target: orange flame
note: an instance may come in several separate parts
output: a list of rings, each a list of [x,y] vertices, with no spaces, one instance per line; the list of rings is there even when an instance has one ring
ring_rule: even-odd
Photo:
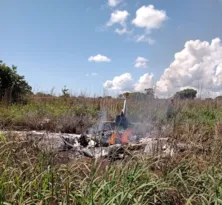
[[[109,140],[109,144],[113,144],[111,145],[115,144],[116,135],[117,134],[113,133],[110,138]]]
[[[128,137],[132,134],[132,130],[131,129],[127,129],[122,135],[122,139],[121,139],[123,144],[129,143],[128,142]]]

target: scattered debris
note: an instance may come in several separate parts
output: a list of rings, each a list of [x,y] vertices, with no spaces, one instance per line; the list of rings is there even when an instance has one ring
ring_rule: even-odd
[[[81,146],[86,147],[89,145],[89,140],[87,136],[87,135],[82,134],[79,138],[78,141],[79,142]]]

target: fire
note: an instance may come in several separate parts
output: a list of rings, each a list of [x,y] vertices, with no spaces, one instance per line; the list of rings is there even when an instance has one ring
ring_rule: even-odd
[[[109,144],[113,145],[114,144],[116,143],[116,138],[119,138],[120,139],[122,144],[127,144],[128,142],[128,138],[132,133],[132,129],[128,129],[126,130],[122,133],[117,133],[119,132],[115,133],[115,131],[111,136],[109,140]]]
[[[113,133],[110,138],[109,140],[109,144],[113,145],[114,143],[115,145],[116,133]]]
[[[124,144],[128,143],[128,137],[132,134],[132,130],[131,129],[127,129],[127,130],[123,132],[121,142],[122,140],[122,144]]]

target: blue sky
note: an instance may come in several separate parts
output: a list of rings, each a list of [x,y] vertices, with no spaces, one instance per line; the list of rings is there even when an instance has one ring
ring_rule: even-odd
[[[184,1],[172,0],[120,0],[116,6],[108,4],[108,0],[66,0],[62,1],[56,0],[40,0],[36,1],[24,0],[15,1],[11,0],[0,0],[0,6],[1,10],[0,15],[0,59],[9,65],[13,64],[18,66],[18,72],[23,75],[32,87],[34,91],[42,91],[49,92],[54,86],[58,92],[65,84],[73,93],[86,92],[93,94],[102,95],[103,91],[103,86],[106,81],[110,79],[111,84],[108,89],[115,90],[115,86],[111,82],[116,76],[120,76],[125,73],[129,73],[132,78],[126,84],[138,83],[139,78],[145,74],[153,74],[153,81],[158,81],[163,75],[165,69],[169,67],[174,60],[174,54],[183,50],[186,42],[192,40],[197,40],[209,42],[216,38],[222,39],[222,2],[219,0],[188,0]],[[165,18],[159,21],[159,25],[150,24],[142,27],[138,16],[137,26],[131,22],[136,18],[136,11],[143,6],[147,9],[149,5],[153,5],[155,11],[161,11],[165,12]],[[128,15],[123,24],[118,22],[108,26],[106,25],[111,19],[111,14],[117,11],[126,11]],[[90,56],[95,56],[99,54],[108,58],[111,62],[101,62],[89,61]],[[136,42],[136,36],[141,36],[144,35],[156,43],[140,42]],[[135,67],[135,62],[138,57],[142,57],[148,60],[144,66]],[[128,32],[121,35],[115,32],[116,28],[126,28]],[[177,86],[184,87],[188,86],[185,82]]]

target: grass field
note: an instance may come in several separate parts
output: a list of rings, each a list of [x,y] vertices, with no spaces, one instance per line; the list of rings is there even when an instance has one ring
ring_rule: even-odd
[[[194,101],[180,101],[176,102],[177,113],[175,118],[170,124],[171,128],[168,134],[172,145],[177,141],[198,145],[202,149],[190,149],[183,152],[177,152],[171,157],[162,158],[153,156],[137,155],[121,161],[110,162],[106,159],[84,159],[67,160],[66,153],[46,153],[39,150],[34,142],[21,141],[12,135],[0,135],[0,204],[69,204],[84,205],[88,204],[95,205],[116,205],[171,204],[222,204],[222,101],[192,100]],[[0,106],[0,124],[2,129],[31,129],[68,132],[79,132],[84,131],[99,120],[99,110],[107,110],[107,120],[113,119],[121,110],[123,102],[117,99],[69,98],[57,98],[55,99],[33,99],[25,105]],[[128,110],[129,118],[136,122],[149,122],[156,116],[156,126],[161,126],[167,123],[165,117],[167,102],[163,100],[142,101],[128,100]]]

